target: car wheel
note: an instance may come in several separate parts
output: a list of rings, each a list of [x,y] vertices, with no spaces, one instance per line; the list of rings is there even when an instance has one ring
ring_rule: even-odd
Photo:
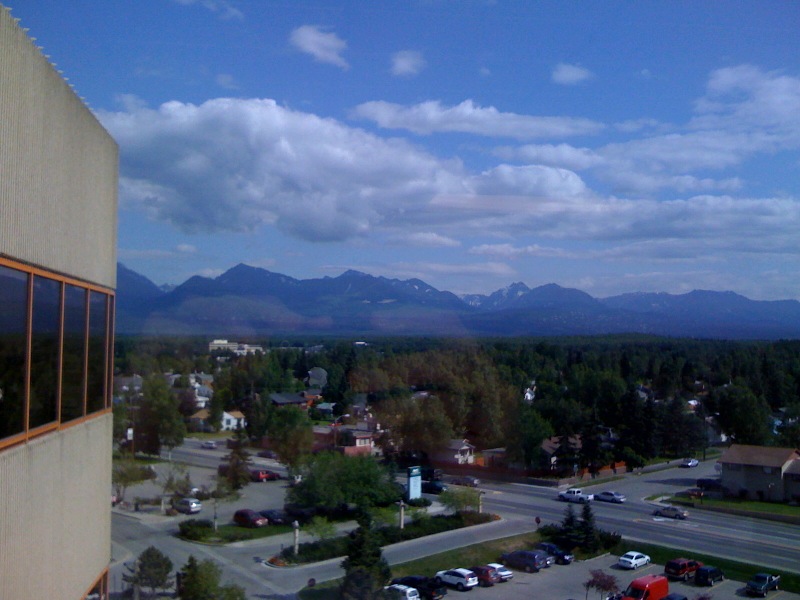
[[[463,583],[459,582],[458,582],[456,587],[458,591],[464,591],[464,587]]]
[[[532,568],[528,565],[527,567],[526,565],[524,569],[526,573],[530,573],[532,572]]]
[[[443,582],[441,578],[440,577],[436,577],[435,581],[438,586],[442,586]]]
[[[687,582],[689,578],[689,577],[688,573],[685,573],[683,577],[684,582]]]

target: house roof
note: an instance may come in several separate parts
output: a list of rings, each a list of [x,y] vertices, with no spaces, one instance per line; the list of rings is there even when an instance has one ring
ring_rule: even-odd
[[[463,439],[454,439],[450,440],[447,446],[448,449],[456,450],[473,449],[476,447]]]
[[[236,419],[242,419],[246,416],[240,411],[236,410],[231,410],[233,411],[226,411],[228,415]]]
[[[308,403],[308,399],[297,393],[272,393],[269,397],[274,404],[282,405],[299,404],[305,405]]]
[[[210,412],[209,410],[204,408],[200,410],[193,414],[190,418],[193,419],[200,419],[204,420],[209,418]]]
[[[553,436],[544,440],[541,445],[542,450],[546,452],[549,456],[555,454],[560,447],[561,437],[557,436]],[[570,443],[574,449],[580,449],[582,446],[581,436],[577,435],[573,435],[568,438]]]
[[[800,459],[800,454],[797,449],[734,444],[727,449],[718,462],[725,464],[736,464],[752,466],[777,467],[778,468],[782,467],[788,462],[794,459]]]

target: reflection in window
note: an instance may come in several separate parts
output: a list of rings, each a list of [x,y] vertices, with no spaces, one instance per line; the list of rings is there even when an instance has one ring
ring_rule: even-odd
[[[27,300],[27,274],[0,265],[0,341],[0,439],[24,431],[25,363],[25,352]]]
[[[96,292],[90,292],[89,337],[87,373],[87,414],[104,409],[105,387],[106,335],[107,303],[107,295]]]
[[[65,422],[83,416],[85,340],[86,318],[86,290],[70,285],[65,285],[63,348],[61,394],[61,421]]]
[[[61,284],[56,281],[38,276],[34,276],[31,352],[30,415],[30,427],[34,428],[57,420],[58,369],[60,316],[60,296]]]

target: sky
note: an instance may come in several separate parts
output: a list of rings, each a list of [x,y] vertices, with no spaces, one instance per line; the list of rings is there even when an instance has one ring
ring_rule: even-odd
[[[685,293],[695,289],[730,290],[758,300],[800,298],[800,3],[792,1],[675,1],[665,2],[482,0],[3,0],[120,145],[118,260],[158,284],[179,284],[194,275],[214,277],[241,262],[300,279],[337,276],[349,269],[397,279],[418,278],[437,288],[460,294],[489,293],[519,281],[531,287],[552,283],[604,297],[631,292]]]

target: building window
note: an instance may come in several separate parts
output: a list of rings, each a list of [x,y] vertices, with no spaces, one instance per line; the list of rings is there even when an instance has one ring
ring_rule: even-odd
[[[86,347],[86,290],[73,285],[66,285],[65,289],[61,391],[61,421],[64,422],[84,416],[84,370]]]
[[[57,399],[58,395],[61,309],[61,295],[62,283],[35,274],[33,278],[33,289],[31,341],[30,398],[30,428],[58,421]]]
[[[28,278],[26,274],[0,265],[0,299],[2,306],[0,313],[0,439],[22,433],[25,427],[25,349],[27,314]]]
[[[14,444],[56,428],[61,424],[110,407],[112,344],[114,297],[105,290],[47,273],[0,257],[0,446]]]

